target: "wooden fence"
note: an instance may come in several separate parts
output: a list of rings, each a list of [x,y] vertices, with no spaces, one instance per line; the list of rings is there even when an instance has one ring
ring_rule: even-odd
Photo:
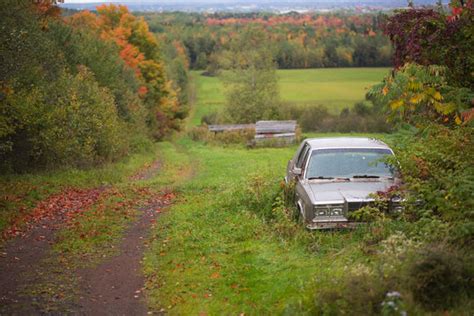
[[[248,129],[252,129],[255,130],[255,139],[254,137],[255,144],[261,144],[267,142],[273,142],[282,145],[293,144],[296,140],[297,121],[259,121],[254,124],[238,124],[216,125],[209,125],[208,130],[215,133],[218,133],[230,131],[236,131]]]
[[[296,140],[297,121],[258,121],[256,124],[256,129],[255,140],[257,144],[259,143],[271,141],[280,143],[282,145],[291,144],[295,142]]]

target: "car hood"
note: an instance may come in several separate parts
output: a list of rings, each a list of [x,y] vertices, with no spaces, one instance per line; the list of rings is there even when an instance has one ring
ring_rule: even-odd
[[[311,200],[315,203],[321,203],[330,202],[335,203],[340,202],[342,203],[346,201],[349,202],[367,200],[371,199],[368,195],[381,191],[386,191],[396,183],[392,180],[358,180],[356,181],[332,182],[312,182],[307,184],[309,187],[308,193],[312,193]]]

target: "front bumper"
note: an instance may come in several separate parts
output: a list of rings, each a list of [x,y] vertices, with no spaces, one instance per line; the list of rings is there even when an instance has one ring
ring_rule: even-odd
[[[313,222],[306,225],[306,228],[310,230],[316,230],[335,229],[348,229],[355,228],[364,223],[358,222],[350,222],[346,220],[347,221],[327,221]]]

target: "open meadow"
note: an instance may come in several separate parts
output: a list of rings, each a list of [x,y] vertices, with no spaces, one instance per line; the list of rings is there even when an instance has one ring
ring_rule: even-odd
[[[279,81],[281,97],[282,101],[304,105],[322,105],[327,107],[331,113],[336,114],[342,109],[346,107],[352,107],[356,102],[364,100],[366,91],[370,86],[379,82],[388,74],[390,68],[328,68],[326,69],[311,69],[277,70]],[[218,77],[209,77],[200,75],[202,71],[192,71],[192,77],[195,83],[197,96],[195,112],[192,116],[191,125],[199,125],[203,116],[208,114],[221,108],[225,101],[224,88]]]

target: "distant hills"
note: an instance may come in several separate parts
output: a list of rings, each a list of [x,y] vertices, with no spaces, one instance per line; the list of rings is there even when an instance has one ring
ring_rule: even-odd
[[[220,12],[224,11],[239,12],[246,12],[265,11],[279,13],[285,13],[291,11],[303,12],[310,11],[328,11],[344,9],[368,11],[377,10],[386,10],[403,7],[407,7],[407,0],[316,0],[275,1],[265,0],[254,1],[248,0],[163,0],[159,1],[153,0],[147,0],[143,1],[112,1],[112,3],[117,3],[127,5],[131,11],[149,11],[153,12],[168,11],[203,12]],[[72,9],[81,10],[87,9],[92,10],[98,5],[105,2],[99,2],[93,3],[69,3],[61,4],[61,7]],[[434,5],[437,0],[413,0],[416,6]],[[447,4],[448,0],[443,0],[443,4]]]

